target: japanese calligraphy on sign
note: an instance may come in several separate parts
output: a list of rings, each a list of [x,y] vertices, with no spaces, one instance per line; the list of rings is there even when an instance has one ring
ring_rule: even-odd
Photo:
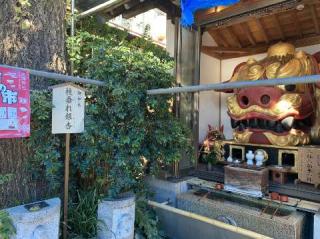
[[[84,120],[85,98],[85,90],[77,85],[69,83],[57,85],[52,87],[53,91],[53,99],[52,122],[52,134],[71,133],[80,133],[84,131]]]
[[[298,150],[300,161],[300,166],[299,170],[298,175],[299,180],[303,182],[312,184],[316,185],[320,185],[320,151],[319,147],[315,146],[305,146],[303,147],[299,147]]]
[[[26,137],[30,136],[30,110],[29,73],[28,71],[21,70],[17,70],[1,67],[0,68],[0,138],[11,138]]]

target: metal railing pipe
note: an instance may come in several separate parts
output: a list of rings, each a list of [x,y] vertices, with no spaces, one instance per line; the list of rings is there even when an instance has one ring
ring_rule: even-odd
[[[260,86],[269,86],[284,85],[307,84],[316,83],[320,82],[320,75],[310,75],[308,76],[295,77],[285,78],[270,79],[251,81],[245,81],[225,83],[207,84],[188,86],[176,87],[168,88],[152,89],[147,91],[148,96],[149,95],[172,94],[179,93],[187,93],[216,90],[217,91],[227,90],[239,88],[255,87]]]
[[[94,80],[85,78],[72,76],[61,74],[43,71],[40,71],[26,68],[18,67],[11,66],[5,65],[0,64],[0,67],[3,67],[11,69],[20,70],[26,70],[30,73],[29,74],[34,76],[41,77],[45,78],[52,79],[59,81],[70,82],[76,82],[86,84],[91,84],[101,86],[107,85],[103,82],[98,80]]]

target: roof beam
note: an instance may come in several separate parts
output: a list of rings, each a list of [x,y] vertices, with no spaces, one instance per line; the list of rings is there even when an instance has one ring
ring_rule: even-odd
[[[314,5],[309,5],[309,8],[311,12],[311,17],[312,15],[313,22],[315,26],[316,33],[319,34],[320,34],[320,30],[318,18],[315,7]]]
[[[298,14],[297,15],[297,10],[293,10],[292,17],[293,15],[293,22],[296,29],[297,33],[301,39],[302,36],[303,38],[303,34],[302,29],[300,24],[300,20]]]
[[[272,17],[275,23],[275,27],[276,27],[281,39],[284,40],[285,40],[285,36],[284,31],[283,31],[279,20],[277,14],[273,14],[275,15],[272,15]]]
[[[206,29],[212,28],[216,29],[244,22],[254,17],[258,18],[264,16],[271,15],[276,13],[285,12],[296,8],[297,5],[301,4],[301,1],[293,0],[260,0],[258,1],[248,1],[239,3],[229,7],[222,11],[218,13],[212,13],[206,14],[205,11],[198,11],[196,18],[196,23],[201,26],[205,26]]]
[[[231,27],[229,27],[225,28],[225,29],[231,37],[235,42],[238,47],[241,48],[242,46],[242,45],[239,39],[235,33],[233,31]]]
[[[218,54],[220,58],[221,59],[228,59],[242,56],[246,56],[264,53],[267,52],[267,51],[270,46],[269,44],[259,44],[253,47],[246,47],[240,48],[236,47],[208,46],[203,46],[202,48],[202,52],[206,54],[215,57],[216,59]],[[311,45],[320,44],[320,36],[313,36],[311,37],[307,37],[302,39],[298,37],[296,38],[287,39],[287,41],[291,43],[296,47],[302,47]],[[278,41],[273,41],[270,43],[275,43]]]
[[[202,46],[201,51],[203,53],[207,55],[217,59],[221,59],[221,53],[213,51],[210,49],[211,47]]]
[[[220,44],[224,46],[225,47],[229,47],[229,44],[228,43],[218,31],[208,31],[210,35],[215,41],[219,46]]]
[[[266,52],[269,46],[267,45],[260,45],[256,47],[243,48],[231,47],[225,47],[203,46],[201,50],[202,50],[203,53],[213,57],[217,58],[216,55],[219,55],[220,59],[227,59],[239,57],[244,56],[253,55],[257,54],[264,53]]]
[[[259,18],[253,18],[255,19],[255,23],[257,24],[259,29],[260,29],[265,42],[268,43],[271,41],[269,39],[267,33],[263,25],[262,24],[262,23]]]
[[[247,23],[240,23],[239,25],[241,29],[242,29],[249,41],[250,41],[251,45],[255,46],[256,44],[256,42],[253,36]]]
[[[245,53],[249,53],[250,51],[250,49],[244,48],[230,47],[226,47],[206,46],[202,46],[202,51],[207,52],[222,53],[236,53],[240,54]]]

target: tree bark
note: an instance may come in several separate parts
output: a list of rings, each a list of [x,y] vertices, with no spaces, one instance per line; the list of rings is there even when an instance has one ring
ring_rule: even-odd
[[[65,72],[66,68],[65,57],[65,10],[66,8],[64,0],[29,0],[30,6],[21,6],[18,0],[0,0],[0,63],[5,64],[41,70],[46,70],[58,72]],[[26,163],[28,155],[28,150],[21,139],[14,139],[10,140],[0,139],[0,174],[13,173],[15,178],[7,184],[0,186],[0,207],[21,202],[38,199],[39,195],[36,185],[32,183],[26,167]],[[48,80],[31,77],[31,89],[46,89],[50,83]],[[20,8],[22,12],[16,10]]]

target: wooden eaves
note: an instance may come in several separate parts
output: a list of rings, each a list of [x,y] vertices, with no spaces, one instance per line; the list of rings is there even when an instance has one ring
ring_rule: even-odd
[[[202,32],[208,32],[217,45],[216,47],[208,46],[202,46],[202,52],[218,59],[226,59],[257,54],[266,52],[269,46],[279,41],[284,41],[293,43],[296,47],[300,47],[318,44],[320,43],[320,24],[319,20],[320,14],[320,0],[241,0],[240,2],[224,9],[220,11],[216,8],[206,10],[197,12],[196,17],[197,26],[201,26]]]
[[[152,9],[157,8],[166,13],[168,19],[173,19],[180,15],[180,9],[173,0],[78,0],[76,6],[81,12],[79,16],[80,18],[95,14],[105,18],[105,20],[109,20],[117,16],[121,15],[125,18],[130,18],[145,12]]]

